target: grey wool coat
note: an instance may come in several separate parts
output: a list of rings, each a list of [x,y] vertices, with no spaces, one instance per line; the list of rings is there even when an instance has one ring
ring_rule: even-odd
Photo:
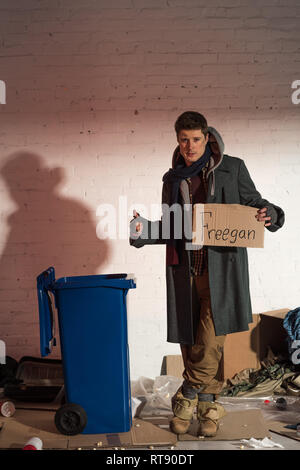
[[[252,312],[249,288],[249,279],[247,249],[242,247],[226,247],[208,246],[208,266],[212,312],[216,335],[221,335],[248,330],[248,324],[252,322]],[[224,145],[221,137],[215,129],[209,127],[209,142],[213,153],[209,162],[207,203],[238,204],[260,208],[267,207],[267,213],[271,218],[271,225],[265,228],[272,232],[277,231],[284,223],[284,213],[281,208],[262,198],[260,194],[256,189],[243,160],[232,156],[224,155]],[[176,240],[175,247],[179,260],[179,264],[172,264],[172,258],[167,248],[166,284],[167,290],[167,322],[168,328],[167,341],[184,344],[194,344],[197,330],[199,310],[193,307],[191,275],[191,253],[186,247],[185,239]],[[137,248],[151,244],[166,244],[161,229],[164,212],[161,220],[152,222],[140,216],[131,222],[131,230],[134,231],[135,223],[139,221],[143,223],[143,233],[137,238],[130,237],[130,244]],[[190,204],[188,185],[187,180],[182,180],[180,187],[181,204]],[[171,206],[171,183],[164,183],[162,194],[162,207],[166,204]],[[176,166],[178,156],[182,159],[177,148],[173,156],[172,167]]]

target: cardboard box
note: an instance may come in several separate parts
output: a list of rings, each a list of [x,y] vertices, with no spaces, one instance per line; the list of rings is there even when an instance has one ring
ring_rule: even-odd
[[[253,322],[249,326],[249,331],[231,334],[227,336],[225,343],[223,361],[223,374],[224,380],[231,377],[242,370],[248,368],[258,369],[262,360],[266,358],[269,347],[274,354],[288,354],[288,348],[286,339],[287,335],[283,325],[283,320],[287,313],[291,309],[280,309],[253,315]]]
[[[252,207],[235,204],[195,204],[193,208],[193,231],[192,244],[200,245],[250,247],[263,248],[264,244],[264,223],[258,221],[255,217],[258,209]]]
[[[283,327],[283,320],[287,313],[291,309],[281,309],[253,315],[253,323],[249,324],[249,331],[240,332],[227,335],[225,342],[224,348],[222,374],[222,379],[226,380],[231,378],[237,373],[247,368],[260,369],[260,363],[267,355],[269,346],[274,354],[288,354],[288,349],[286,339],[286,333]],[[181,378],[184,367],[181,355],[172,355],[166,357],[166,374],[175,376]]]

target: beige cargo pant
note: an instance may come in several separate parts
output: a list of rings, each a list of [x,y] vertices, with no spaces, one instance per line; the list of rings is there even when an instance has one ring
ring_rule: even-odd
[[[192,345],[181,344],[181,349],[185,370],[184,368],[183,376],[188,385],[198,389],[201,393],[214,394],[220,393],[223,384],[222,377],[222,363],[223,349],[226,335],[216,336],[212,315],[208,272],[201,276],[194,276],[191,278],[193,294],[193,308],[198,309],[199,313],[199,322],[196,337],[196,344]]]

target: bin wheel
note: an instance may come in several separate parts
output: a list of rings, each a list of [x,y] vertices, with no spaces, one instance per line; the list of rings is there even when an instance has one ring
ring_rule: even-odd
[[[71,403],[67,403],[57,410],[55,417],[55,425],[59,432],[65,435],[75,435],[81,433],[84,429],[87,423],[87,416],[85,411],[80,405]]]

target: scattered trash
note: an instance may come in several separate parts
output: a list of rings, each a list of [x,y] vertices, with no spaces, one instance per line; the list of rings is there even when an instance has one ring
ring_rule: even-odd
[[[300,397],[300,377],[299,373],[289,377],[288,377],[283,381],[282,386],[282,387],[286,389],[286,392],[288,395]]]
[[[279,447],[277,448],[285,449],[283,448],[285,447],[280,444],[273,441],[267,437],[263,438],[265,439],[259,440],[254,438],[250,438],[249,440],[244,439],[240,440],[249,447],[252,447],[256,449],[261,449]]]
[[[295,424],[300,423],[300,401],[298,397],[292,396],[279,396],[245,397],[219,397],[217,401],[223,405],[227,412],[247,410],[250,409],[260,409],[263,415],[263,418],[267,421],[278,421],[289,424]],[[278,403],[279,398],[284,398],[286,405],[286,409],[282,409],[278,407]],[[280,399],[279,404],[282,403]]]
[[[278,409],[285,410],[287,408],[287,404],[286,400],[282,397],[279,398],[275,401],[277,402],[275,402]]]
[[[290,424],[296,424],[300,422],[300,401],[298,397],[288,396],[283,397],[274,397],[272,402],[267,406],[263,406],[261,409],[263,414],[264,419],[274,421],[278,421]]]
[[[14,415],[15,411],[15,407],[13,402],[9,401],[3,401],[1,402],[0,403],[0,410],[1,414],[5,417],[10,417]]]
[[[42,450],[43,445],[42,440],[37,437],[34,437],[28,440],[23,448],[23,450]]]
[[[292,424],[283,426],[288,429],[298,430],[297,429],[298,425],[300,428],[300,423],[296,424]]]

